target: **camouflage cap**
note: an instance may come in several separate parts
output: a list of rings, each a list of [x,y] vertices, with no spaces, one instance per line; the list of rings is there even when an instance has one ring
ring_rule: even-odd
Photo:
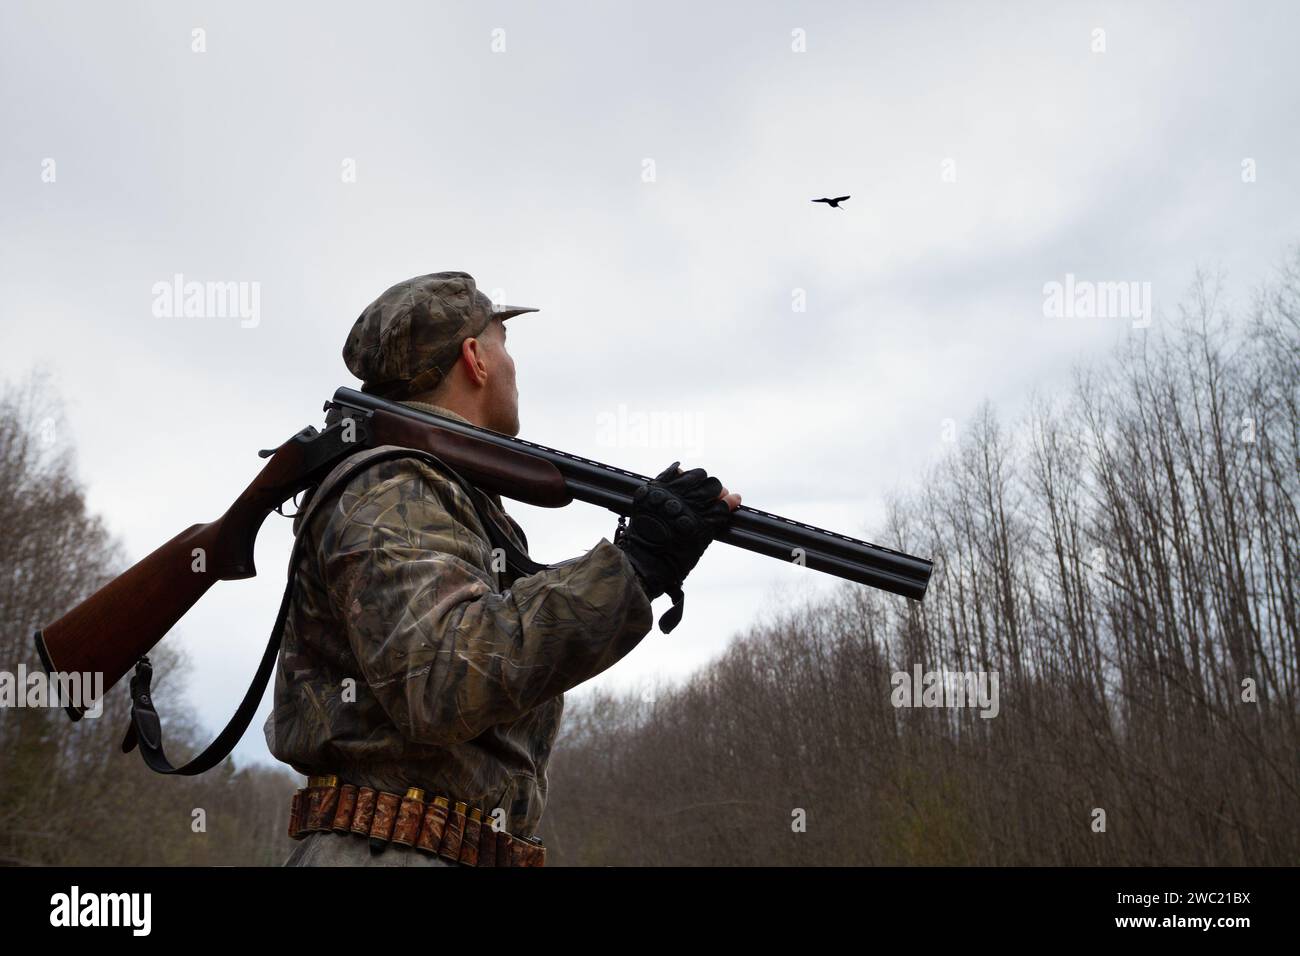
[[[454,367],[463,341],[482,333],[494,317],[504,319],[538,309],[530,307],[498,306],[477,287],[472,275],[458,271],[447,271],[411,278],[389,288],[364,310],[350,331],[342,353],[347,368],[363,382],[363,391],[393,398],[423,393],[437,386]]]

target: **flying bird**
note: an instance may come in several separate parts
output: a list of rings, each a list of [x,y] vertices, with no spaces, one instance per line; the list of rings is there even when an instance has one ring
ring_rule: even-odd
[[[834,208],[840,208],[839,204],[843,201],[848,200],[850,196],[847,195],[835,198],[820,198],[812,200],[814,202],[825,203]]]

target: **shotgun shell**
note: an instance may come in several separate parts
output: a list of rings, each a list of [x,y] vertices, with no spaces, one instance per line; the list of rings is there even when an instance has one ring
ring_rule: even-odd
[[[478,866],[478,854],[481,832],[482,811],[478,808],[472,808],[466,823],[459,855],[459,862],[467,866]]]
[[[463,802],[457,802],[449,815],[445,825],[442,842],[439,852],[440,856],[453,862],[459,862],[460,849],[463,837],[467,804]]]
[[[440,847],[449,809],[448,799],[444,796],[438,796],[426,805],[420,832],[416,845],[417,849],[429,853],[436,854]]]
[[[398,846],[409,847],[416,843],[425,807],[423,790],[412,786],[407,792],[400,805],[393,830],[391,843]]]
[[[378,853],[384,849],[392,837],[394,827],[402,800],[396,793],[380,792],[377,797],[374,815],[369,836],[371,852]]]
[[[367,787],[359,787],[355,811],[351,828],[352,833],[359,836],[368,836],[372,824],[377,798],[377,793],[374,789]]]
[[[300,839],[303,825],[306,790],[300,788],[294,794],[292,798],[290,816],[288,828],[288,835],[293,839]]]
[[[351,827],[356,808],[358,789],[354,784],[343,784],[339,789],[338,805],[336,810],[331,829],[338,833],[348,833]]]
[[[308,787],[307,812],[305,827],[306,832],[328,831],[332,825],[338,797],[338,787],[318,783]],[[323,778],[311,778],[318,781]]]

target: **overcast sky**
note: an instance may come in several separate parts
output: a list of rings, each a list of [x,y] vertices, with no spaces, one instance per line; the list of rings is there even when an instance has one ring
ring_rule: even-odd
[[[1031,389],[1064,389],[1070,364],[1142,330],[1126,317],[1046,318],[1044,284],[1078,280],[1150,282],[1158,325],[1201,265],[1223,268],[1242,302],[1297,237],[1300,190],[1300,8],[1292,4],[663,3],[38,3],[0,6],[0,375],[13,381],[38,365],[53,373],[90,501],[136,560],[186,526],[217,517],[258,471],[257,452],[314,423],[334,387],[354,384],[339,355],[352,321],[383,288],[415,274],[461,268],[505,301],[543,310],[511,321],[524,437],[649,474],[678,458],[707,468],[757,507],[861,536],[877,537],[886,495],[906,489],[943,450],[942,421],[962,426],[985,397],[1014,415]],[[657,632],[596,683],[625,688],[681,678],[715,655],[759,613],[827,582],[811,572],[717,545],[687,582],[686,620],[670,637]],[[172,635],[195,661],[190,695],[213,731],[237,705],[274,618],[291,539],[286,522],[273,515],[258,544],[258,578],[218,585]],[[580,503],[556,513],[510,504],[541,561],[569,557],[612,535],[614,516]],[[185,281],[257,283],[257,315],[159,316],[155,284]],[[677,426],[676,442],[644,442],[616,425],[652,413]],[[265,761],[264,706],[236,756]],[[851,194],[839,211],[808,200]]]

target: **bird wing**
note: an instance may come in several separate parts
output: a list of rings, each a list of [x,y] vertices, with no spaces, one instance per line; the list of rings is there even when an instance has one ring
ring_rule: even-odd
[[[829,203],[833,200],[826,198],[821,198],[817,199],[811,200],[812,202]]]
[[[847,195],[845,196],[837,197],[833,202],[840,202],[852,198]]]

